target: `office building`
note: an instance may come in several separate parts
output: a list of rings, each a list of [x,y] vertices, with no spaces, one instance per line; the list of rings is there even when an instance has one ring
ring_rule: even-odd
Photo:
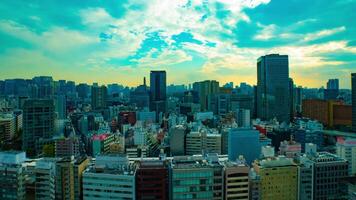
[[[92,110],[98,110],[106,108],[107,93],[107,89],[106,86],[99,86],[96,84],[94,84],[91,88],[91,102]]]
[[[10,142],[13,138],[15,135],[17,127],[16,121],[16,117],[14,114],[8,113],[1,113],[0,116],[0,144],[3,142]]]
[[[261,150],[261,146],[259,142],[259,137],[260,139],[259,132],[255,130],[248,128],[232,128],[229,130],[228,141],[228,154],[229,160],[234,161],[239,158],[240,154],[241,155],[246,159],[247,164],[251,164],[255,159],[259,158]]]
[[[26,160],[26,156],[25,152],[17,152],[10,151],[6,152],[0,152],[0,199],[13,200],[25,200],[25,179],[26,169],[23,164]]]
[[[216,133],[207,133],[207,130],[202,130],[198,132],[191,132],[186,135],[186,141],[185,145],[186,149],[186,155],[192,155],[208,153],[216,153],[221,154],[221,135]]]
[[[251,127],[251,117],[250,110],[246,109],[237,109],[236,114],[236,119],[238,127],[244,127],[246,128]]]
[[[164,200],[168,199],[169,189],[169,180],[168,167],[165,161],[159,160],[145,160],[141,159],[139,163],[136,173],[136,195],[137,193],[136,200],[142,200],[147,199]]]
[[[327,86],[325,90],[324,88],[324,99],[327,100],[333,100],[337,99],[337,98],[339,94],[339,79],[329,79],[327,83]]]
[[[352,73],[351,75],[352,89],[352,129],[355,133],[356,131],[356,73]]]
[[[224,194],[223,198],[225,199],[234,200],[249,200],[249,193],[250,195],[249,186],[249,171],[250,169],[248,165],[246,165],[245,161],[244,161],[242,156],[240,156],[239,160],[236,161],[238,162],[233,162],[229,161],[224,163]]]
[[[266,200],[273,200],[278,199],[282,200],[286,199],[291,200],[297,200],[298,196],[298,170],[297,166],[292,159],[282,156],[277,157],[272,157],[256,161],[253,165],[254,170],[256,174],[260,176],[260,195],[261,199]]]
[[[23,121],[23,132],[22,139],[23,144],[22,148],[28,152],[30,156],[40,154],[42,151],[42,145],[39,140],[51,139],[54,133],[54,120],[55,122],[54,104],[53,100],[28,100],[24,102]]]
[[[344,159],[348,161],[349,171],[349,175],[355,176],[356,174],[356,139],[350,138],[346,138],[338,137],[338,140],[336,146],[336,153],[339,157]]]
[[[151,71],[150,74],[150,109],[151,111],[155,111],[157,114],[157,118],[159,115],[159,113],[165,113],[166,111],[167,106],[166,85],[167,85],[166,80],[166,71]]]
[[[181,125],[177,125],[177,126],[171,128],[169,132],[170,154],[171,153],[172,156],[178,156],[185,155],[185,145],[186,129],[185,127]]]
[[[79,142],[79,137],[73,136],[66,138],[64,137],[55,139],[54,145],[55,149],[55,156],[58,157],[69,157],[73,156],[76,157],[80,155]]]
[[[56,199],[55,192],[55,184],[56,170],[55,166],[56,160],[54,159],[46,158],[42,158],[36,162],[35,170],[35,195],[36,199],[43,200],[54,200]]]
[[[55,178],[56,192],[56,199],[74,199],[74,166],[74,161],[73,157],[69,158],[63,158],[56,161],[55,166],[56,174]]]
[[[313,194],[314,188],[313,182],[314,184],[314,173],[313,164],[310,160],[306,159],[301,159],[301,160],[298,166],[298,199],[303,200],[313,200]]]
[[[214,169],[200,159],[195,159],[191,157],[184,157],[180,158],[174,159],[171,167],[170,186],[170,199],[174,200],[193,199],[213,199],[214,195],[213,193],[214,173]]]
[[[81,98],[83,100],[89,97],[90,92],[91,92],[90,86],[87,84],[81,83],[82,84],[78,84],[76,87],[76,90],[79,98]]]
[[[295,131],[294,132],[293,130],[292,135],[294,139],[297,143],[300,143],[302,150],[302,152],[305,152],[305,144],[310,143],[316,144],[318,148],[321,148],[323,145],[323,139],[324,141],[323,133],[322,131],[306,130],[300,129]]]
[[[115,142],[115,135],[113,134],[102,134],[98,135],[93,135],[91,139],[92,141],[92,156],[94,156],[94,157],[101,154],[108,153],[110,149],[110,145]]]
[[[144,77],[144,81],[143,85],[138,86],[134,91],[130,92],[130,102],[134,104],[139,108],[149,108],[150,99],[149,90],[146,84],[146,80]]]
[[[106,156],[101,156],[97,157],[95,165],[88,168],[83,172],[83,200],[95,199],[99,200],[100,199],[104,200],[107,199],[123,199],[127,200],[132,199],[136,199],[136,190],[135,186],[136,168],[134,164],[130,163],[127,157],[116,155],[110,155]]]
[[[301,157],[302,163],[304,159],[312,162],[313,168],[313,199],[347,199],[347,193],[348,191],[347,186],[342,180],[348,176],[348,165],[347,160],[341,158],[336,155],[326,152],[315,152],[315,148],[305,156]]]
[[[208,101],[208,97],[219,93],[219,82],[218,82],[214,80],[208,80],[204,81],[198,82],[193,83],[193,90],[197,92],[199,96],[199,102],[201,106],[201,110],[203,111],[207,111],[209,110],[208,107],[209,106]]]
[[[67,115],[66,110],[66,96],[64,95],[58,95],[57,97],[56,95],[55,102],[55,110],[57,114],[57,119],[66,119]]]
[[[279,121],[290,122],[290,98],[289,75],[289,68],[288,57],[287,55],[271,54],[272,55],[261,56],[257,61],[257,117],[263,120],[269,120],[275,118]]]
[[[343,102],[330,100],[329,101],[316,99],[307,99],[303,100],[303,117],[304,117],[320,121],[322,123],[326,126],[328,127],[341,126],[351,126],[352,122],[352,106],[348,105],[345,105]]]
[[[89,158],[85,157],[78,157],[74,162],[73,168],[74,178],[74,198],[75,200],[79,200],[83,199],[83,188],[82,190],[83,182],[83,176],[82,176],[84,171],[87,167],[88,166],[90,161]]]
[[[36,87],[36,94],[35,98],[41,98],[39,99],[46,98],[51,98],[54,94],[54,85],[53,78],[49,76],[40,76],[32,78],[32,82],[34,83]]]

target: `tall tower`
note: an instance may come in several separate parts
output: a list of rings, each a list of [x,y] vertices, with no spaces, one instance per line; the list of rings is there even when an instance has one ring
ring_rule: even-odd
[[[54,101],[52,100],[28,100],[24,102],[23,121],[23,145],[22,147],[24,151],[26,151],[31,155],[33,155],[41,153],[42,148],[38,141],[41,139],[49,139],[53,137],[54,131],[55,110]]]
[[[280,121],[290,122],[290,93],[289,68],[288,55],[271,54],[258,58],[257,63],[257,117],[267,121],[276,117]]]
[[[150,74],[150,110],[155,111],[156,111],[157,114],[166,112],[166,71],[151,71]]]
[[[101,109],[106,107],[107,90],[106,86],[99,86],[95,84],[92,86],[91,93],[91,105],[93,110]]]

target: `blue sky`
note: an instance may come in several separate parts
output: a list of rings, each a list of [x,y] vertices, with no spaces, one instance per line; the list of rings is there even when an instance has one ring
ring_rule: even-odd
[[[51,75],[56,79],[65,79],[91,83],[96,82],[105,84],[114,82],[134,86],[141,82],[143,76],[148,76],[151,69],[167,69],[169,83],[187,83],[208,79],[216,79],[223,83],[231,81],[236,83],[245,82],[256,84],[256,60],[259,56],[271,53],[288,54],[290,61],[290,75],[297,85],[312,87],[324,86],[328,78],[339,78],[341,87],[350,89],[350,72],[356,72],[356,31],[355,20],[356,0],[148,0],[45,0],[1,0],[0,5],[0,79],[20,77],[29,78],[38,75]]]

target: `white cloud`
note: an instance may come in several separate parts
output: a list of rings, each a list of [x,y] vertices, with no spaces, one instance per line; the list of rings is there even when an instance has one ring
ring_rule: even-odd
[[[341,27],[339,27],[331,29],[327,29],[323,30],[313,33],[306,34],[303,40],[304,41],[306,42],[318,39],[332,35],[345,31],[347,29],[343,26]]]

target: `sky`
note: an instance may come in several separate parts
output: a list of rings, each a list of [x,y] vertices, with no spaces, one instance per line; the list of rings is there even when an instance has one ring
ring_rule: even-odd
[[[40,75],[49,75],[57,79],[65,79],[88,83],[97,82],[102,84],[117,83],[132,86],[140,85],[144,76],[149,77],[149,70],[166,70],[169,84],[185,84],[203,80],[216,79],[222,84],[227,82],[256,84],[256,61],[260,56],[272,53],[276,53],[289,55],[290,77],[294,79],[295,84],[310,87],[325,87],[328,78],[340,78],[340,88],[350,88],[350,72],[356,72],[356,0],[84,0],[0,0],[0,79],[13,78],[29,78]]]

